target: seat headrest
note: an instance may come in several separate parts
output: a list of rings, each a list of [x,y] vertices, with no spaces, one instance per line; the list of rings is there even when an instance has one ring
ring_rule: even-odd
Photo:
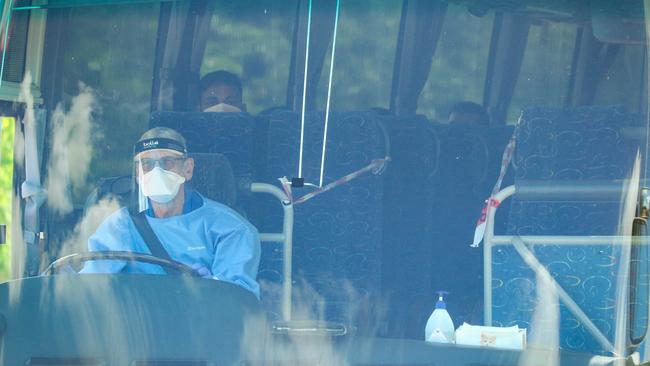
[[[194,159],[195,164],[193,177],[190,182],[191,187],[199,192],[208,198],[232,207],[237,201],[237,187],[234,173],[229,161],[224,155],[216,153],[192,153],[188,155]]]

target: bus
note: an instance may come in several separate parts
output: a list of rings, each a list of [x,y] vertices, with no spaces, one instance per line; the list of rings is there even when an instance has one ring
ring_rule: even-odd
[[[0,110],[4,159],[11,159],[12,184],[0,193],[12,201],[5,239],[11,250],[11,278],[0,285],[0,363],[6,365],[640,365],[650,363],[649,323],[650,273],[647,220],[650,214],[648,57],[649,1],[545,0],[0,0]],[[88,240],[109,217],[137,206],[140,192],[133,145],[152,127],[169,127],[185,137],[195,171],[186,186],[233,211],[257,230],[261,244],[259,264],[253,263],[259,297],[232,281],[200,278],[188,257],[163,258],[152,250],[93,250]],[[238,97],[205,105],[206,82],[215,73],[229,77]],[[168,273],[83,273],[88,263],[117,262],[130,266],[149,265]],[[434,312],[450,314],[451,334],[435,327],[433,337],[425,329]]]

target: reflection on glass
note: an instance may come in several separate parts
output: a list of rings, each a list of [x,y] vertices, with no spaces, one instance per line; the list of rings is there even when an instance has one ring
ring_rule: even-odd
[[[569,80],[571,73],[577,28],[574,24],[543,21],[538,24],[533,23],[530,27],[520,72],[507,116],[507,123],[512,124],[516,122],[522,109],[531,107],[556,106],[562,107],[566,104],[568,97]],[[589,27],[583,31],[590,32]]]
[[[489,51],[489,42],[495,13],[489,12],[479,17],[470,13],[466,6],[451,3],[448,7],[444,20],[442,31],[432,61],[431,70],[418,103],[418,112],[423,114],[433,121],[446,122],[451,107],[455,102],[466,101],[483,104],[483,89],[485,82],[486,62]]]
[[[435,290],[449,291],[444,301],[453,323],[526,328],[531,342],[549,350],[529,358],[587,365],[593,356],[628,357],[636,346],[643,361],[650,361],[650,344],[641,340],[648,326],[648,250],[645,225],[638,224],[630,248],[631,198],[648,171],[631,174],[638,151],[647,156],[647,45],[639,38],[625,38],[624,24],[640,25],[639,11],[609,12],[597,22],[590,4],[573,1],[377,1],[341,0],[333,72],[324,177],[328,190],[279,184],[278,177],[297,178],[301,145],[305,182],[318,182],[323,142],[335,1],[121,1],[80,3],[51,0],[40,9],[21,13],[32,22],[28,28],[15,26],[16,39],[34,39],[23,55],[42,68],[31,88],[43,124],[16,123],[16,140],[2,130],[2,168],[13,152],[17,157],[12,180],[7,172],[0,175],[0,206],[14,196],[12,249],[15,261],[43,268],[61,255],[88,250],[88,238],[111,213],[138,201],[132,165],[133,142],[151,126],[167,126],[181,131],[196,162],[189,186],[246,216],[264,238],[258,275],[262,302],[250,298],[252,307],[262,308],[272,326],[245,336],[220,323],[239,320],[242,299],[225,282],[198,278],[102,273],[25,278],[27,272],[15,265],[16,281],[0,285],[0,332],[3,314],[12,314],[27,331],[71,319],[56,329],[80,329],[71,339],[96,347],[108,335],[124,335],[116,343],[124,363],[183,359],[211,364],[223,354],[238,356],[257,341],[273,344],[262,357],[236,361],[312,364],[320,354],[333,364],[483,364],[496,360],[515,366],[521,354],[490,347],[498,342],[489,336],[476,349],[460,345],[431,346],[423,340],[426,321],[436,306]],[[243,96],[212,89],[214,109],[198,108],[197,83],[214,70],[226,70],[242,81]],[[299,111],[309,3],[314,5],[307,100],[311,103],[304,115]],[[0,112],[20,121],[27,103],[14,103],[16,92],[0,85]],[[180,163],[153,159],[150,192],[174,180],[156,167],[174,170]],[[40,178],[27,182],[22,150],[27,136],[34,151],[43,152],[28,165],[40,168]],[[36,353],[20,354],[19,364],[64,349],[61,334]],[[174,241],[188,251],[221,251],[217,240],[200,249],[188,235],[176,234]],[[474,102],[454,114],[489,114],[490,125],[449,115],[459,101]],[[253,183],[267,183],[283,202],[253,193]],[[34,339],[8,326],[0,342]],[[0,363],[26,350],[1,343]],[[471,247],[478,221],[485,224],[485,234],[479,248]],[[10,68],[22,79],[22,58],[10,57]],[[200,234],[207,228],[184,219],[181,209],[178,219]],[[87,348],[88,358],[111,359],[96,348]],[[125,234],[114,241],[132,249],[133,237]],[[284,300],[292,298],[293,320],[289,321]],[[285,212],[293,213],[293,227],[282,220]],[[40,47],[38,36],[27,29],[44,29]],[[293,235],[292,246],[286,245],[285,229]],[[48,195],[42,206],[36,206],[38,194]],[[0,260],[0,276],[8,265]],[[649,166],[645,155],[638,165]],[[8,210],[0,221],[9,222]]]
[[[205,47],[205,53],[201,65],[201,75],[218,70],[225,70],[240,76],[243,86],[243,97],[250,113],[257,113],[268,108],[284,106],[286,102],[287,88],[295,14],[297,7],[297,1],[242,1],[230,2],[220,1],[215,4]]]
[[[341,2],[333,72],[330,108],[337,111],[354,110],[374,107],[388,109],[395,50],[400,18],[399,16],[402,5],[400,1],[372,1],[349,0]],[[315,100],[316,108],[325,111],[327,99],[327,88],[330,71],[331,49],[331,41],[325,56]],[[364,37],[369,34],[383,34],[387,37]],[[328,31],[333,32],[334,26],[332,22]]]

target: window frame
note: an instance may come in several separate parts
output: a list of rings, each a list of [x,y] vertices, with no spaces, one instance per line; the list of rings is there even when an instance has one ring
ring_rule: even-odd
[[[40,86],[41,85],[42,65],[47,14],[47,10],[19,10],[9,8],[14,1],[7,2],[3,0],[4,4],[2,12],[0,24],[8,24],[11,20],[11,16],[14,11],[30,11],[30,15],[29,19],[25,63],[25,74],[30,73],[32,77],[32,82],[30,86],[31,91],[35,103],[39,104],[43,103]],[[19,101],[19,96],[21,88],[20,83],[6,81],[2,81],[2,76],[0,73],[0,100],[4,101],[15,102]],[[5,33],[9,26],[0,31],[0,36],[5,37]],[[2,59],[6,61],[6,48],[2,52]]]

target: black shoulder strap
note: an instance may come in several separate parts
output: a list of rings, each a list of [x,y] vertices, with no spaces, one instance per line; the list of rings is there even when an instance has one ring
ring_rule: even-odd
[[[153,256],[167,260],[174,261],[169,255],[158,238],[149,224],[145,216],[144,212],[140,213],[131,213],[130,215],[134,223],[136,228]]]

